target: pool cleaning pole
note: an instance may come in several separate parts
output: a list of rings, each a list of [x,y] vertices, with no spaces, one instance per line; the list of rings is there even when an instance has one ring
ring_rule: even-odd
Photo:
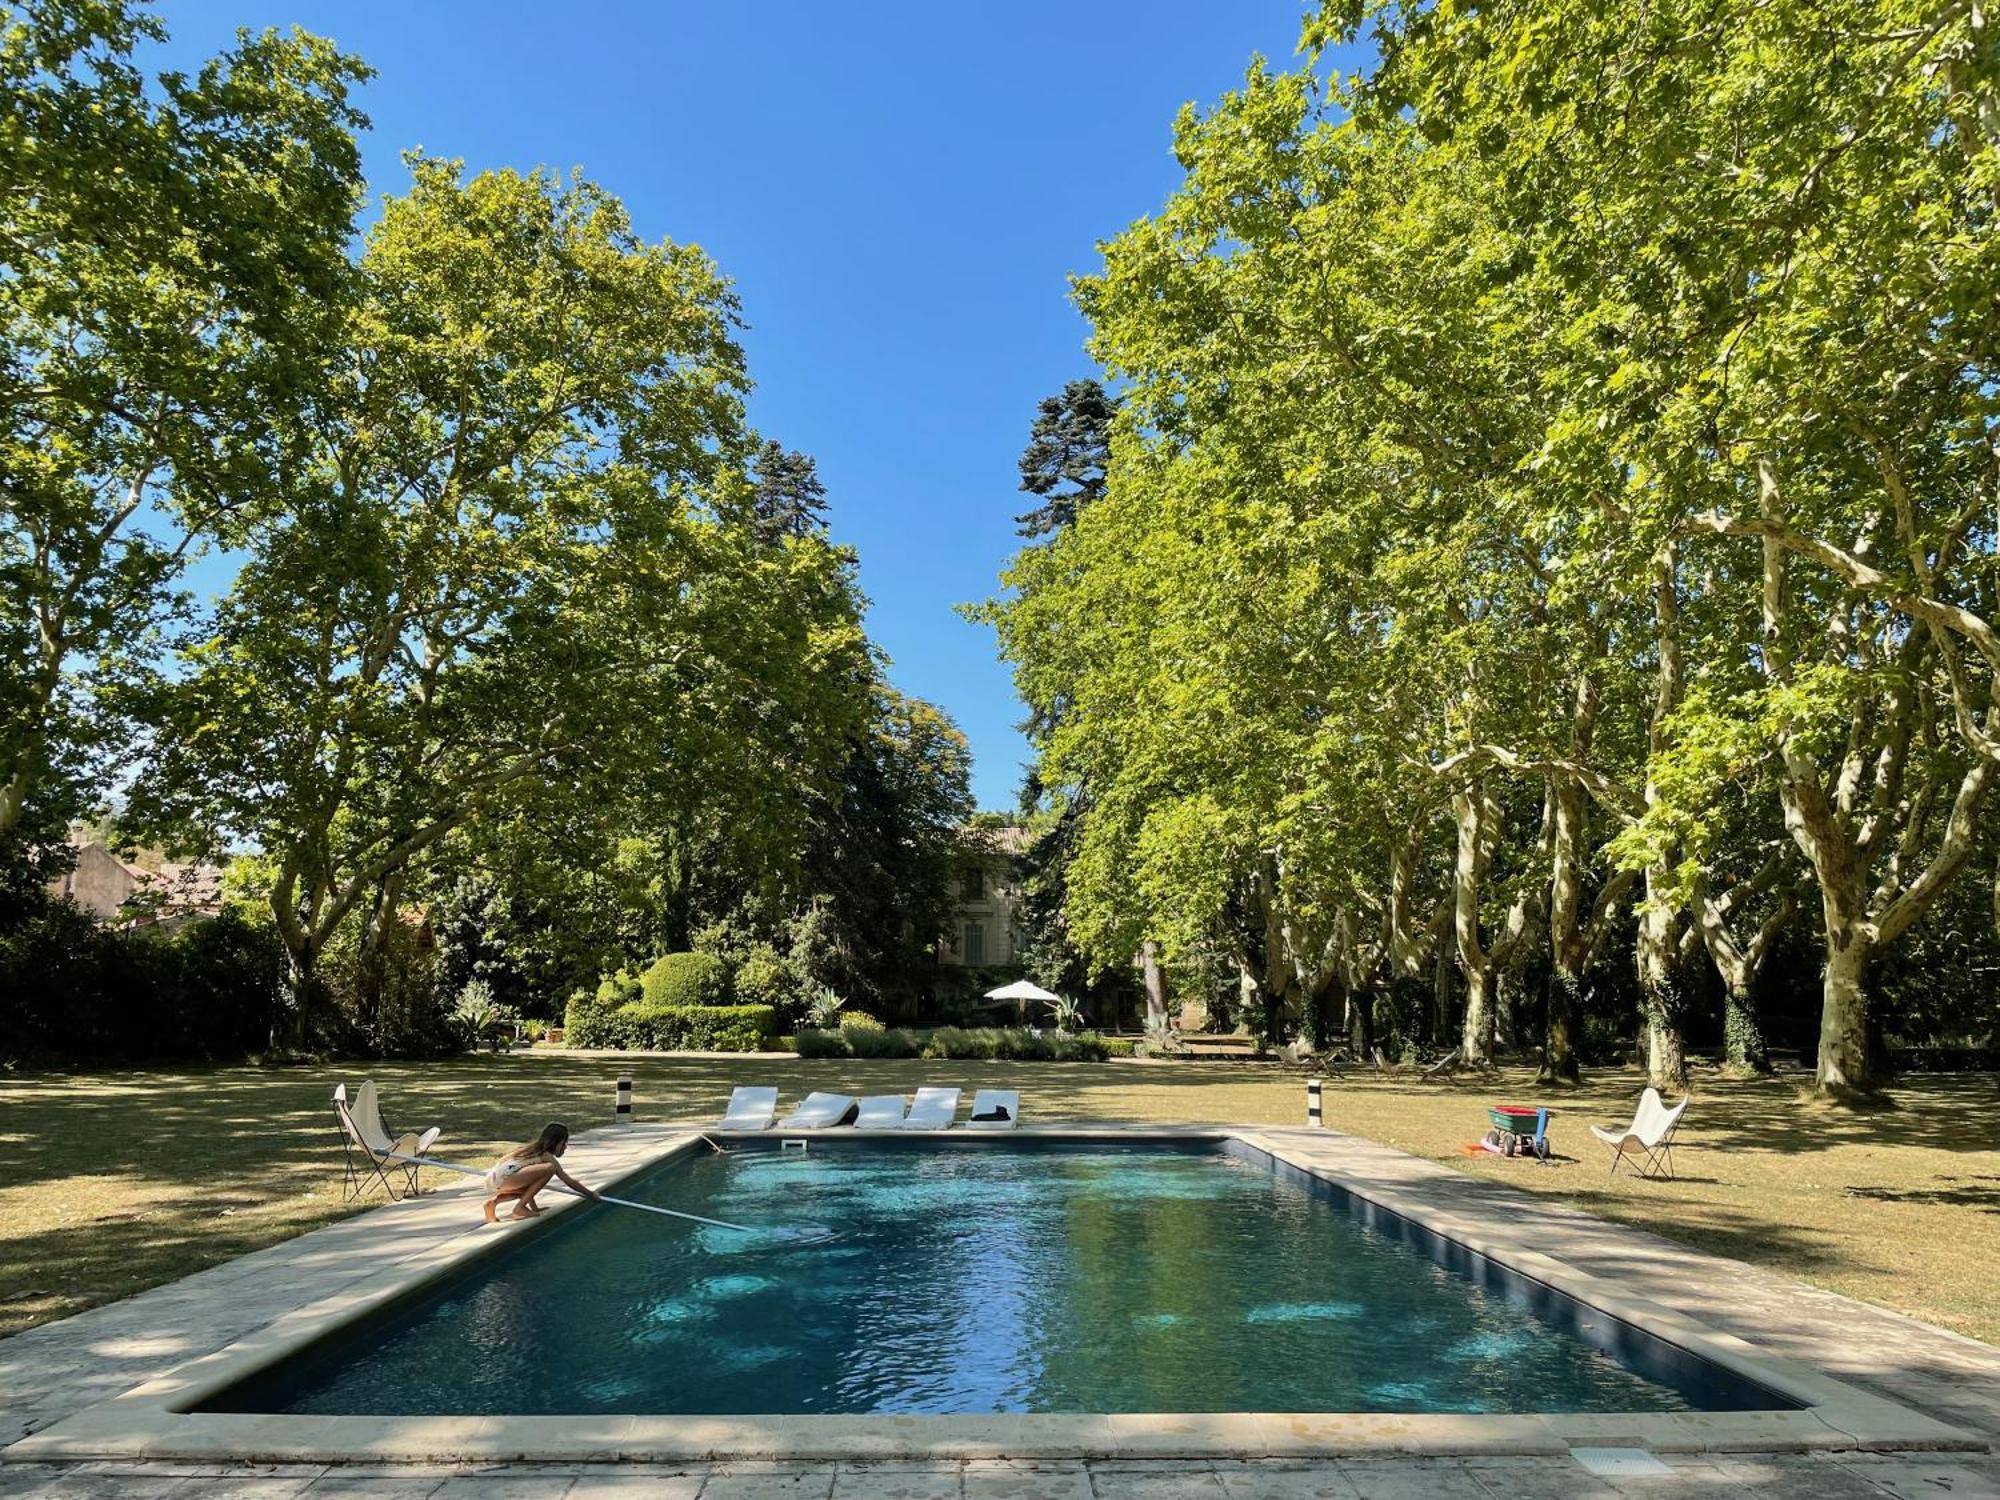
[[[600,1201],[742,1233],[759,1233],[755,1228],[611,1196],[599,1194]],[[485,1173],[478,1169],[428,1156],[410,1156],[391,1152],[382,1154],[384,1159],[447,1170],[474,1177],[484,1177]],[[551,1183],[550,1187],[569,1196],[581,1196],[559,1184]]]

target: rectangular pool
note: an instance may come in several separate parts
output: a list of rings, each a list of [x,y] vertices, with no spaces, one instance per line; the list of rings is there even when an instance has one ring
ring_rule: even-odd
[[[1239,1141],[1113,1145],[999,1140],[818,1138],[802,1154],[763,1140],[672,1160],[621,1190],[623,1196],[737,1223],[824,1232],[735,1234],[605,1205],[576,1211],[217,1394],[199,1411],[357,1415],[1320,1412],[1491,1413],[1797,1410],[1795,1403],[1262,1155]]]

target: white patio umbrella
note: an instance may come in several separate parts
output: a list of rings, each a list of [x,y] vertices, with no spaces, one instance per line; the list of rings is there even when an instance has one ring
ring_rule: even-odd
[[[985,992],[987,999],[1014,1001],[1024,1019],[1026,1002],[1035,1001],[1053,1003],[1060,997],[1028,980],[1023,979]]]
[[[1053,1002],[1059,999],[1057,995],[1027,980],[1022,979],[986,992],[986,998],[1022,1001],[1036,1000]]]

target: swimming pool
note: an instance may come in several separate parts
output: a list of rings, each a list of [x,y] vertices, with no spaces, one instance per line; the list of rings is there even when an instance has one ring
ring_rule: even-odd
[[[1232,1140],[1170,1144],[832,1138],[789,1152],[770,1139],[668,1162],[620,1191],[642,1201],[751,1225],[826,1227],[826,1236],[740,1235],[604,1206],[574,1213],[208,1398],[198,1411],[319,1415],[637,1413],[673,1415],[1247,1412],[1536,1413],[1795,1410],[1800,1404],[1477,1256]]]

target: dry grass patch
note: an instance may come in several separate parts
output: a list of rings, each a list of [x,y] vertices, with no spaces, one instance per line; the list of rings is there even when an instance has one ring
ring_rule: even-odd
[[[770,1080],[788,1101],[813,1088],[889,1093],[929,1082],[1022,1089],[1029,1119],[1254,1124],[1303,1124],[1300,1074],[1254,1063],[1059,1064],[725,1058],[616,1060],[555,1054],[303,1070],[230,1067],[19,1077],[0,1082],[0,1132],[11,1168],[0,1191],[0,1332],[10,1332],[159,1284],[340,1217],[339,1149],[328,1099],[334,1080],[376,1077],[391,1125],[444,1125],[439,1154],[480,1165],[555,1117],[582,1128],[610,1123],[613,1079],[632,1071],[641,1119],[714,1120],[734,1082]],[[1332,1080],[1327,1092],[1328,1124],[1714,1251],[2000,1343],[2000,1093],[1990,1075],[1911,1079],[1894,1092],[1899,1109],[1862,1116],[1801,1103],[1796,1078],[1739,1082],[1704,1075],[1684,1125],[1677,1183],[1611,1179],[1586,1123],[1627,1118],[1641,1083],[1635,1074],[1599,1073],[1580,1091],[1537,1094],[1526,1074],[1433,1083],[1357,1072]],[[1551,1134],[1563,1159],[1548,1167],[1460,1153],[1484,1128],[1486,1102],[1548,1103],[1558,1111]]]

